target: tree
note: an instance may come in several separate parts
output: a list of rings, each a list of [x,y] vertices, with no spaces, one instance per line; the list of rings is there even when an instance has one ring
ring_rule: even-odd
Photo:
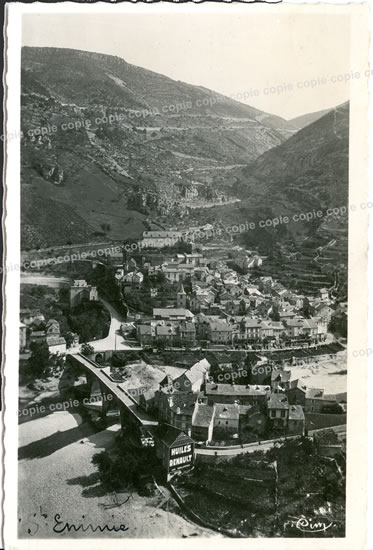
[[[158,271],[156,275],[156,279],[157,285],[162,286],[165,284],[167,280],[165,275],[163,272],[159,271]]]
[[[87,343],[84,343],[81,347],[81,351],[82,355],[87,356],[92,355],[90,354],[94,353],[94,347]]]
[[[279,308],[277,304],[274,304],[272,308],[272,314],[271,316],[273,321],[278,322],[280,321]]]
[[[30,345],[30,349],[32,353],[30,358],[28,360],[29,367],[33,374],[40,378],[44,374],[46,370],[49,365],[50,355],[47,343],[40,343],[32,342]]]
[[[74,340],[73,334],[71,332],[67,332],[64,336],[66,341],[66,344],[68,348],[71,347],[72,344]]]
[[[306,299],[305,297],[303,305],[303,310],[302,310],[305,317],[308,318],[312,317],[315,311],[313,307],[311,305],[307,297]]]
[[[114,351],[112,355],[110,362],[111,362],[112,366],[117,367],[122,367],[126,365],[128,360],[129,360],[129,354],[123,351]]]

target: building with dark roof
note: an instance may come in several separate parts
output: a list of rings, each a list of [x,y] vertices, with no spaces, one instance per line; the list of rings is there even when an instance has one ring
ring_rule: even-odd
[[[296,434],[303,435],[305,427],[305,417],[302,406],[298,405],[289,405],[288,422],[288,432],[292,434]]]
[[[64,337],[51,335],[53,336],[48,336],[47,335],[46,340],[48,347],[49,352],[53,354],[65,353],[66,351],[66,341]]]
[[[197,402],[194,411],[192,419],[192,438],[198,441],[203,441],[207,442],[211,440],[213,436],[214,418],[215,411],[214,407],[203,403]]]
[[[179,471],[182,471],[193,466],[194,460],[194,443],[193,439],[181,430],[173,426],[167,424],[163,424],[159,426],[156,436],[156,453],[162,462],[168,480]]]
[[[288,424],[289,410],[289,405],[288,400],[286,396],[280,393],[274,394],[269,395],[267,402],[268,417],[271,424],[274,429],[279,428],[286,428]]]
[[[160,420],[177,427],[190,434],[192,425],[192,418],[196,402],[198,397],[198,393],[171,391],[167,388],[164,389],[156,393],[156,398]]]
[[[187,370],[178,377],[178,378],[174,380],[174,386],[176,390],[183,391],[196,392],[200,391],[201,386],[204,380],[205,374],[208,373],[210,366],[209,362],[205,359],[204,359],[194,364],[189,370]]]
[[[235,436],[237,438],[239,434],[240,406],[236,403],[234,404],[215,404],[214,407],[215,411],[214,418],[214,427],[213,436],[214,440],[225,439],[230,439]]]
[[[282,367],[273,367],[271,375],[271,388],[274,393],[286,391],[290,385],[291,371],[286,370]]]
[[[205,394],[208,400],[208,404],[212,405],[216,403],[229,404],[233,404],[236,402],[241,405],[253,405],[260,404],[265,405],[267,398],[271,391],[270,386],[258,385],[219,384],[213,383],[206,383]]]
[[[182,308],[153,308],[153,318],[163,320],[188,320],[193,321],[194,316],[188,309]]]

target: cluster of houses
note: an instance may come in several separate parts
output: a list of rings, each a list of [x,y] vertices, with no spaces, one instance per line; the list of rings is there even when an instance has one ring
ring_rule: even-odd
[[[269,318],[265,319],[252,317],[248,315],[234,316],[207,315],[203,313],[194,314],[183,306],[176,308],[154,308],[152,318],[143,318],[137,322],[136,328],[138,341],[144,346],[151,345],[162,342],[169,346],[187,346],[215,344],[228,346],[261,343],[278,343],[283,339],[292,340],[303,337],[315,341],[320,341],[327,333],[327,322],[323,319],[314,318],[308,319],[300,317],[275,321]],[[179,293],[186,295],[182,288]]]
[[[316,341],[325,341],[330,320],[335,311],[327,289],[320,289],[318,296],[306,297],[289,290],[269,276],[239,275],[235,269],[229,266],[229,261],[207,259],[200,252],[174,254],[171,260],[153,265],[145,260],[140,270],[133,258],[117,271],[116,278],[122,289],[126,288],[129,295],[134,292],[141,292],[145,272],[149,276],[162,273],[175,289],[161,316],[154,314],[163,308],[154,308],[153,317],[144,317],[138,320],[137,332],[138,338],[142,345],[150,345],[162,340],[169,345],[178,342],[182,345],[192,345],[205,340],[214,344],[238,345],[262,342],[269,344],[272,340],[275,344],[285,340],[306,339]],[[158,289],[150,288],[150,298],[156,299]],[[246,262],[257,256],[246,256],[240,260]],[[234,258],[234,267],[240,258]],[[306,306],[309,311],[306,318],[305,311]]]
[[[61,335],[60,326],[57,320],[53,319],[46,320],[44,314],[41,313],[40,309],[21,309],[20,314],[19,337],[19,350],[24,352],[31,343],[46,343],[51,354],[62,354],[66,352],[67,344],[65,337]],[[71,308],[75,307],[84,302],[89,301],[98,301],[97,287],[88,284],[85,280],[74,280],[69,290],[69,303]],[[70,346],[75,346],[79,344],[79,338],[78,334],[71,332],[71,339]]]
[[[44,316],[39,309],[22,309],[20,313],[21,322],[20,323],[20,351],[24,351],[31,343],[46,343],[48,347],[49,352],[53,354],[58,354],[65,353],[67,347],[65,338],[61,336],[59,323],[54,319],[50,319],[46,321]],[[79,335],[72,333],[73,344],[76,345],[79,343]]]
[[[149,413],[157,415],[160,422],[164,422],[178,428],[198,442],[205,442],[240,439],[245,432],[253,435],[259,439],[269,431],[277,431],[288,434],[305,434],[305,413],[322,412],[330,405],[346,401],[345,395],[325,395],[322,389],[308,388],[299,380],[290,381],[291,373],[280,366],[273,367],[270,384],[253,384],[249,385],[216,383],[209,377],[210,363],[204,359],[175,377],[168,375],[161,381],[157,390],[150,390],[140,395],[140,406]]]

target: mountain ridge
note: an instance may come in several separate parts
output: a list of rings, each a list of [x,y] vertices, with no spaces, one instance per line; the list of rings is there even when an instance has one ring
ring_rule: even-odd
[[[99,239],[120,240],[137,237],[141,231],[150,227],[153,219],[166,226],[189,218],[191,210],[219,204],[227,205],[237,200],[236,188],[243,169],[269,150],[285,142],[289,132],[283,119],[218,94],[130,64],[120,57],[66,48],[31,48],[26,46],[22,49],[21,108],[21,127],[25,135],[21,143],[22,247],[26,249]],[[58,130],[34,135],[36,129],[52,127]],[[52,214],[49,218],[38,213],[44,204]],[[180,109],[170,112],[170,105],[179,105]],[[88,120],[93,121],[88,128],[84,122]],[[72,129],[62,129],[70,124]],[[283,127],[278,129],[279,120]]]

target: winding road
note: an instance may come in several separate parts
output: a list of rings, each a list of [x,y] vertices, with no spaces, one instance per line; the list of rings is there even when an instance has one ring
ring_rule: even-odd
[[[121,325],[125,320],[117,311],[114,307],[101,297],[99,299],[109,312],[111,317],[111,322],[109,332],[106,338],[98,340],[94,340],[87,343],[94,348],[94,351],[119,350],[141,350],[141,347],[133,347],[128,345],[120,331]]]

